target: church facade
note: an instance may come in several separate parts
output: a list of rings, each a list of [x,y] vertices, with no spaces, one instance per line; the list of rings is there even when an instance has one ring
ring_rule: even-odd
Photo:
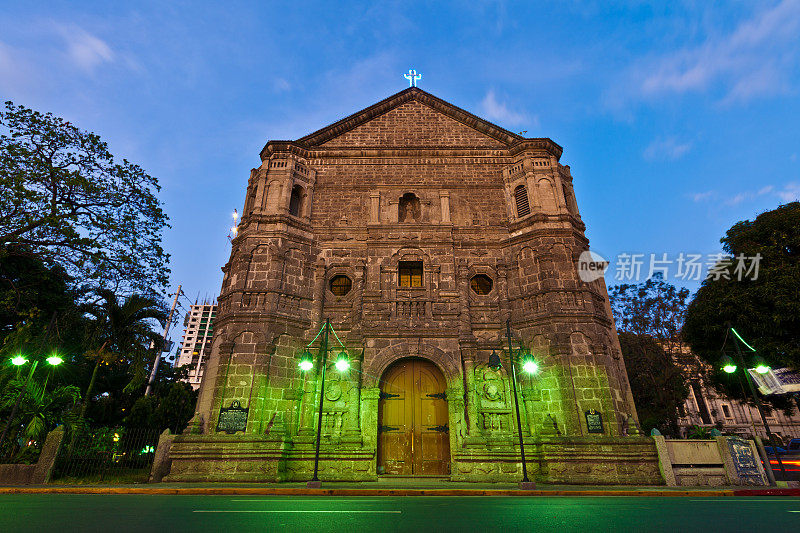
[[[661,483],[653,440],[638,434],[635,410],[603,280],[584,282],[578,276],[577,259],[588,247],[569,168],[560,162],[562,148],[548,138],[524,138],[479,118],[416,87],[412,87],[296,141],[269,141],[261,152],[262,165],[250,173],[241,223],[226,265],[214,328],[215,335],[194,419],[172,445],[170,481],[305,481],[312,476],[320,401],[323,329],[330,320],[322,407],[319,476],[323,480],[376,480],[379,475],[446,476],[455,481],[518,481],[521,477],[515,401],[519,408],[529,472],[536,481],[558,483]],[[533,355],[539,371],[531,375],[521,372],[518,349]],[[310,353],[313,367],[304,373],[297,364]],[[517,396],[511,382],[511,364],[517,364]],[[350,367],[341,371],[334,363],[343,354]],[[492,352],[499,355],[502,366],[488,365]]]

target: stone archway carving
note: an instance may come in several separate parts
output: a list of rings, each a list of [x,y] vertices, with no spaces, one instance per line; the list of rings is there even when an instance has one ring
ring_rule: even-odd
[[[444,375],[448,385],[460,382],[461,378],[460,369],[455,358],[437,347],[426,343],[420,343],[413,341],[407,341],[384,348],[372,356],[365,359],[363,372],[364,378],[363,386],[367,388],[378,387],[380,378],[388,367],[397,360],[409,357],[418,357],[429,360],[435,364]]]

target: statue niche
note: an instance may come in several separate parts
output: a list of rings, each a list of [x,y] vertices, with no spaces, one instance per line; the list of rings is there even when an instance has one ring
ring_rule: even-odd
[[[403,223],[420,222],[421,209],[419,197],[412,193],[406,193],[400,198],[398,208],[398,222]]]

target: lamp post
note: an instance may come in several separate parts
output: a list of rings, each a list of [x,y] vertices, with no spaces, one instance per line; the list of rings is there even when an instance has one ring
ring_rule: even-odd
[[[526,458],[525,454],[517,388],[516,367],[512,342],[511,324],[511,320],[507,318],[506,325],[506,330],[508,345],[515,408],[523,475],[523,479],[518,485],[520,489],[535,489],[535,482],[528,479]],[[527,356],[523,364],[523,370],[528,373],[535,374],[538,370],[538,364]],[[498,355],[493,351],[489,359],[488,365],[493,368],[498,369],[503,366]]]
[[[739,343],[735,340],[737,339],[746,345],[751,351],[755,352],[755,349],[745,342],[734,328],[729,325],[728,327],[735,337],[734,342],[736,350],[738,361],[741,366],[752,397],[755,403],[771,446],[775,452],[775,456],[779,464],[784,481],[786,481],[786,472],[776,446],[773,440],[773,436],[763,410],[763,408],[755,390],[751,377],[747,369],[745,361]],[[729,357],[723,361],[723,370],[727,373],[732,373],[736,371],[737,367]],[[770,369],[760,357],[755,368],[758,373],[766,373]],[[771,470],[768,457],[766,457],[766,467]]]
[[[40,361],[37,360],[33,362],[25,381],[15,401],[0,438],[0,446],[4,443],[22,399]],[[29,361],[23,355],[19,354],[11,359],[11,363],[19,369]],[[46,359],[51,368],[64,362],[62,358],[54,354]],[[46,379],[44,388],[46,388],[47,381]]]
[[[328,341],[328,333],[333,330],[330,324],[330,319],[326,319],[321,332],[323,336],[322,339],[320,359],[321,359],[321,380],[317,427],[314,466],[314,470],[312,480],[306,483],[308,488],[321,488],[321,482],[318,477],[319,458],[320,452],[323,407],[324,399],[325,379],[327,363]],[[298,365],[302,372],[306,372],[314,367],[311,354],[307,348],[304,352]],[[348,370],[350,365],[345,351],[343,348],[335,364],[337,370],[344,372]]]

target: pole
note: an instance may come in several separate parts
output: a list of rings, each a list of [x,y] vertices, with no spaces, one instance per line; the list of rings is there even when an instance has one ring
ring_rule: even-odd
[[[736,338],[733,338],[738,358],[750,390],[752,396],[756,404],[758,410],[770,444],[775,452],[775,456],[778,462],[783,477],[783,481],[787,480],[785,468],[777,451],[777,447],[772,437],[772,434],[769,425],[766,420],[761,403],[757,396],[751,377],[748,371],[738,342]],[[769,460],[767,456],[767,464]]]
[[[31,369],[21,390],[17,397],[0,439],[0,447],[2,447],[3,442],[4,442],[22,399],[27,389],[29,383],[38,365],[38,360],[33,362]],[[47,327],[43,338],[40,344],[39,351],[42,351],[56,320],[57,312],[54,311],[50,321]],[[10,453],[13,449],[13,445],[10,450]]]
[[[179,285],[168,316],[162,337],[162,344],[160,347],[156,347],[156,353],[146,389],[145,394],[145,398],[151,394],[156,377],[157,372],[162,353],[163,347],[166,342],[167,335],[171,324],[171,320],[177,305],[178,298],[181,293],[182,285]]]
[[[323,404],[324,398],[325,376],[327,363],[328,333],[330,326],[330,319],[326,319],[322,343],[322,365],[320,395],[318,417],[315,455],[314,464],[314,471],[312,480],[306,485],[310,487],[320,487],[321,483],[318,477],[318,472],[320,448]]]
[[[534,488],[534,484],[528,478],[522,431],[518,397],[517,393],[515,364],[511,336],[511,321],[507,318],[507,337],[509,349],[510,364],[512,371],[512,383],[513,389],[519,440],[522,464],[523,478],[519,488]]]

